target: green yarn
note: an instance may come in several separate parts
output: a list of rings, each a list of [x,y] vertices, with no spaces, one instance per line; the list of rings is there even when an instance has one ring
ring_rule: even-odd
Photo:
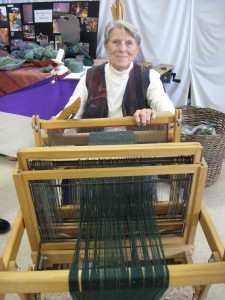
[[[81,61],[77,61],[76,59],[70,58],[68,58],[64,60],[65,65],[69,68],[72,73],[78,73],[83,72],[83,62]]]
[[[70,58],[70,57],[74,57],[82,55],[84,55],[83,64],[85,66],[92,66],[94,65],[94,61],[93,60],[87,52],[82,49],[83,48],[78,45],[80,44],[75,44],[75,45],[68,43],[62,43],[60,47],[61,48],[65,51],[65,57]]]
[[[71,295],[74,300],[128,300],[133,299],[144,300],[149,299],[153,300],[160,299],[168,287],[169,279],[169,275],[156,219],[156,215],[153,200],[155,198],[154,191],[155,183],[153,178],[147,178],[146,176],[134,177],[129,177],[102,178],[96,179],[83,179],[79,181],[79,188],[77,178],[76,183],[79,191],[80,213],[79,228],[73,261],[71,265],[69,279],[69,286]],[[79,281],[79,273],[81,273],[81,281]],[[78,283],[81,282],[81,291]]]
[[[19,51],[20,50],[16,50],[12,52],[11,55],[17,59],[24,59],[25,55],[25,52]]]
[[[53,69],[53,67],[54,66],[50,65],[46,67],[41,69],[40,71],[43,73],[50,73]]]
[[[54,46],[47,46],[44,50],[43,55],[46,61],[47,60],[52,59],[56,57],[57,53],[57,51],[52,47]]]
[[[70,64],[70,69],[72,73],[76,73],[83,72],[83,63],[81,62],[76,61],[72,61]]]
[[[169,285],[169,273],[164,253],[157,221],[155,206],[157,200],[156,183],[156,176],[131,176],[129,177],[93,178],[76,180],[75,195],[79,194],[80,213],[79,218],[79,227],[74,255],[69,274],[69,289],[73,300],[132,300],[159,300],[165,292]],[[126,142],[135,143],[133,132],[100,132],[92,135],[89,140],[89,144],[108,144],[120,144]],[[96,160],[96,168],[99,162]],[[81,272],[81,281],[79,278]]]
[[[75,54],[78,54],[79,53],[79,49],[78,45],[74,45],[72,48]]]
[[[94,64],[94,60],[91,58],[92,59],[84,58],[83,64],[85,65],[83,66],[93,66]]]
[[[52,45],[50,45],[44,48],[36,44],[32,44],[28,46],[22,44],[20,48],[21,50],[16,50],[11,53],[14,57],[27,60],[28,61],[33,61],[40,62],[56,58],[57,54],[58,51],[54,49]]]
[[[29,60],[34,60],[34,51],[30,50],[26,50],[25,54],[24,59]]]
[[[41,48],[37,48],[33,49],[34,54],[34,58],[35,60],[39,60],[40,61],[42,59],[44,51],[44,48],[40,47]]]

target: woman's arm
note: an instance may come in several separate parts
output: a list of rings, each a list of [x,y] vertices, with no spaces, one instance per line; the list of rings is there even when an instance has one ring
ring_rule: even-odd
[[[156,71],[152,69],[151,69],[149,74],[150,78],[150,84],[147,90],[147,93],[148,105],[150,108],[139,110],[136,111],[133,115],[138,126],[142,125],[143,126],[144,126],[155,120],[157,115],[157,112],[162,112],[174,114],[175,110],[175,108],[172,102],[169,98],[167,94],[165,92],[162,83],[160,79],[160,74]]]
[[[164,90],[162,82],[160,78],[160,75],[156,70],[152,69],[150,71],[150,84],[147,90],[147,94],[148,104],[151,109],[156,111],[157,112],[163,112],[165,111],[170,112],[174,114],[175,110],[174,104],[173,103],[169,98],[165,91]]]

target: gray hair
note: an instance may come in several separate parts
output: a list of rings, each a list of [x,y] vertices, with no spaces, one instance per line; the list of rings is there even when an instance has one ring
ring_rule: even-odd
[[[114,30],[112,29],[119,28],[123,29],[126,31],[134,38],[136,42],[138,47],[140,46],[141,42],[141,38],[139,33],[137,29],[134,25],[127,21],[123,20],[118,20],[108,23],[105,29],[104,36],[104,43],[106,44],[110,38],[111,32]]]

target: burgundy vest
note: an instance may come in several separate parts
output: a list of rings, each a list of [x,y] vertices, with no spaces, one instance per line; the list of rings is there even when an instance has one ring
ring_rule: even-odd
[[[86,84],[88,91],[88,95],[86,107],[85,107],[83,116],[82,118],[108,118],[108,110],[107,97],[105,77],[105,63],[87,70],[86,80]],[[144,67],[137,64],[134,65],[130,72],[129,77],[123,98],[122,107],[123,116],[133,116],[133,115],[137,109],[142,109],[148,107],[147,102],[147,89],[150,83],[149,76],[149,68]]]

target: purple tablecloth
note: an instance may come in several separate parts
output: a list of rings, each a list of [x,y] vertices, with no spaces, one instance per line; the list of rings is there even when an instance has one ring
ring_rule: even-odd
[[[8,94],[0,97],[0,111],[3,112],[21,115],[24,116],[31,117],[34,115],[39,115],[41,119],[48,119],[57,114],[65,105],[68,101],[74,90],[78,82],[79,81],[73,80],[69,80],[61,79],[57,80],[55,84],[51,84],[52,77],[42,81]]]

